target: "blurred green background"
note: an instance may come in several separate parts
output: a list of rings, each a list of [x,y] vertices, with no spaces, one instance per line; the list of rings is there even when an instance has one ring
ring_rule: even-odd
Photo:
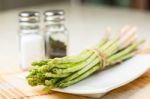
[[[105,5],[119,7],[129,8],[133,9],[146,10],[150,10],[150,0],[0,0],[0,11],[2,11],[12,9],[26,7],[36,5],[46,4],[49,3],[53,4],[54,3],[64,2],[65,4],[65,2],[68,3],[68,2],[72,4],[73,3],[84,4],[88,4],[86,3],[90,4],[101,5]]]

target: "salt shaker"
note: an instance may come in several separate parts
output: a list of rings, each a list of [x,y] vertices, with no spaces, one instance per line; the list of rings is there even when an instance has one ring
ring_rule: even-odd
[[[19,43],[20,53],[20,65],[23,70],[26,70],[30,68],[31,67],[31,63],[34,61],[38,60],[42,60],[45,56],[44,47],[44,41],[43,37],[40,33],[40,25],[39,27],[40,19],[40,13],[36,12],[26,11],[19,13],[19,41],[20,45]]]
[[[47,10],[47,12],[46,10],[44,14],[45,30],[45,47],[46,57],[49,58],[53,58],[66,56],[67,52],[68,38],[68,32],[64,24],[65,17],[64,16],[64,11],[62,10]]]

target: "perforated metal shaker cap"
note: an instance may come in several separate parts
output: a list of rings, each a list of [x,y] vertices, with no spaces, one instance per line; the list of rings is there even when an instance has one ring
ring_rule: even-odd
[[[63,10],[48,10],[44,12],[44,21],[60,21],[66,19],[64,18],[64,14],[65,14]]]
[[[19,15],[19,22],[23,22],[36,23],[40,21],[40,13],[39,12],[29,11],[22,11],[24,12],[20,12]]]

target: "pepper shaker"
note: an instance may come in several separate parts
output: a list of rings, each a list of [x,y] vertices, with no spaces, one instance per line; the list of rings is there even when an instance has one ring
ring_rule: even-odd
[[[66,56],[67,52],[68,38],[68,32],[64,24],[65,17],[64,16],[64,11],[62,10],[48,10],[46,11],[45,11],[44,15],[45,31],[45,47],[46,57],[49,58],[53,58]]]

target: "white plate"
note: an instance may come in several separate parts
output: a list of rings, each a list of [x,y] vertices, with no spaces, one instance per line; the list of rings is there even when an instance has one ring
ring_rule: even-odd
[[[150,67],[150,55],[138,55],[134,57],[133,58],[126,61],[121,64],[117,65],[113,67],[97,73],[85,79],[78,83],[71,86],[67,87],[63,89],[52,89],[55,91],[61,92],[74,94],[79,95],[81,95],[93,97],[99,97],[108,92],[112,90],[113,89],[117,88],[126,84],[134,80],[140,76],[147,71]]]

